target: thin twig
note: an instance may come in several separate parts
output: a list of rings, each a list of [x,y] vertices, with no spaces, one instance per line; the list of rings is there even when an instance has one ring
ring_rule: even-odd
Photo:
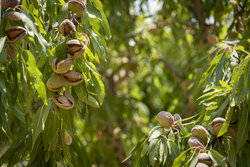
[[[182,81],[184,81],[185,80],[183,76],[177,71],[173,69],[165,59],[161,57],[159,57],[159,61],[163,62],[164,63],[164,67],[167,69],[174,75]]]
[[[195,122],[191,122],[189,123],[181,124],[184,126],[191,125],[195,124]]]

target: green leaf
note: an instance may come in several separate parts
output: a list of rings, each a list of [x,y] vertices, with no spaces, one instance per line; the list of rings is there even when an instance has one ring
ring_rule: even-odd
[[[42,74],[41,73],[37,67],[36,65],[36,61],[34,57],[30,51],[26,50],[22,52],[26,55],[26,60],[25,60],[28,67],[27,68],[30,74],[32,81],[33,84],[41,98],[45,105],[47,105],[47,101],[46,90],[45,86],[41,78],[42,78]]]
[[[8,17],[7,16],[9,15],[5,14],[8,12],[3,12],[5,13],[2,13],[0,17],[1,17],[0,22],[0,37],[5,36],[5,31],[7,28],[8,24],[7,23]]]
[[[176,143],[172,141],[167,141],[168,143],[169,153],[171,156],[172,161],[174,161],[181,153],[181,152]]]
[[[2,124],[0,124],[3,131],[5,132],[6,136],[9,136],[11,132],[10,133],[10,128],[8,124],[8,116],[5,111],[4,104],[3,106],[2,101],[0,101],[0,112],[1,110],[0,115],[0,123]]]
[[[75,92],[79,99],[80,100],[84,102],[93,107],[97,108],[101,107],[100,106],[98,102],[94,97],[94,96],[88,93],[87,92],[82,84],[80,84],[78,85],[73,87],[74,91]]]
[[[98,0],[94,0],[93,2],[96,8],[100,11],[102,19],[102,26],[103,26],[106,33],[109,39],[110,37],[111,39],[111,33],[110,29],[109,24],[105,15],[103,11],[101,2]]]
[[[96,74],[96,75],[101,76],[97,71],[94,64],[90,62],[86,61],[84,61],[86,66],[87,66],[89,70]]]
[[[68,3],[65,3],[62,7],[58,16],[58,21],[60,25],[62,21],[66,18],[67,18],[68,14]]]
[[[7,60],[7,53],[6,49],[3,49],[1,53],[0,51],[0,62],[6,62]]]
[[[132,156],[138,149],[142,147],[142,146],[145,142],[147,138],[148,137],[144,137],[130,152],[128,155],[121,163],[123,163],[128,160],[128,159],[132,157]]]
[[[101,24],[106,34],[109,39],[111,38],[111,33],[108,21],[105,14],[103,10],[102,4],[100,0],[92,0],[90,1],[94,4],[95,8],[99,11],[99,13],[96,11],[90,14],[93,14],[91,15],[95,14],[101,22]],[[93,8],[92,10],[94,11]],[[90,15],[89,17],[91,17]]]
[[[195,154],[195,155],[192,160],[189,167],[195,167],[198,161],[198,155],[200,154]]]
[[[36,36],[40,45],[41,45],[42,51],[46,53],[46,48],[48,45],[47,41],[45,40],[41,34],[37,29],[34,23],[34,20],[31,20],[30,16],[34,16],[32,15],[28,15],[25,11],[21,11],[21,14],[22,20],[24,24],[24,25],[28,32],[30,36],[34,37],[34,35]]]
[[[2,37],[0,39],[0,53],[1,53],[4,47],[4,46],[6,40],[6,36]]]
[[[228,139],[226,142],[227,157],[229,163],[231,167],[236,167],[237,165],[236,166],[237,160],[236,155],[235,144],[233,143]]]
[[[76,155],[74,156],[72,156],[72,164],[77,167],[79,166],[80,167],[82,166],[87,167],[91,167],[92,165],[88,155],[85,148],[84,147],[82,143],[79,138],[75,137],[77,136],[72,135],[72,144],[68,147],[70,147],[70,151],[72,155]]]
[[[172,166],[177,167],[182,167],[184,163],[186,158],[186,153],[191,149],[189,149],[185,151],[180,154],[179,155],[174,161]]]
[[[21,109],[16,106],[13,108],[13,112],[16,117],[23,123],[25,124],[26,123],[24,114],[21,110]]]
[[[150,164],[151,164],[153,167],[158,159],[159,149],[159,144],[160,140],[159,139],[155,139],[153,140],[149,143],[149,145],[148,152]]]
[[[209,92],[199,97],[197,100],[207,97],[212,98],[210,97],[215,97],[219,95],[225,91],[223,90],[215,90],[211,92]]]
[[[42,131],[44,129],[45,123],[47,119],[49,112],[50,108],[51,110],[51,106],[52,102],[50,100],[48,104],[44,109],[44,106],[38,109],[34,122],[33,129],[32,142],[33,140],[32,147],[33,148],[35,143],[38,136]]]
[[[90,39],[91,38],[92,43],[94,47],[95,53],[99,55],[98,56],[105,60],[106,60],[106,48],[105,50],[106,44],[105,40],[102,39],[100,34],[96,31],[94,31],[90,29],[89,28],[89,32],[91,33]]]
[[[209,67],[206,72],[204,72],[201,81],[200,79],[200,84],[202,83],[212,76],[213,73],[221,60],[224,54],[222,53],[218,54],[218,55],[214,57],[214,59],[210,62]]]
[[[2,156],[1,154],[0,161],[0,165],[1,167],[3,163],[8,162],[9,167],[10,166],[14,166],[14,164],[15,164],[22,159],[25,154],[25,150],[26,150],[28,145],[25,141],[25,137],[27,136],[21,136],[15,143],[14,142]]]
[[[226,120],[223,124],[217,136],[218,137],[219,137],[226,133],[228,129],[229,124],[231,120],[231,118],[233,114],[233,108],[229,108],[226,115]]]
[[[45,147],[46,147],[50,144],[53,151],[55,148],[57,143],[58,137],[58,136],[59,122],[58,115],[56,113],[50,112],[49,113],[49,114],[45,124],[44,132],[42,138],[43,136],[43,142]]]
[[[229,92],[232,88],[232,87],[222,80],[219,81],[219,82],[222,86],[226,87]]]
[[[169,151],[167,151],[171,148],[168,148],[168,144],[165,138],[162,138],[162,139],[164,146],[164,157],[163,164],[165,164],[168,157],[168,155]]]
[[[163,140],[160,140],[159,145],[159,163],[163,163],[164,159],[164,142],[163,144],[164,140],[163,142],[164,138]]]
[[[100,105],[102,105],[103,101],[104,101],[105,93],[105,88],[103,83],[99,75],[97,75],[94,73],[92,78],[95,84],[94,87],[95,88],[98,99]]]
[[[1,70],[0,72],[0,91],[5,94],[6,93],[6,89],[5,80],[4,74]]]
[[[229,103],[229,96],[220,106],[218,110],[217,111],[212,113],[210,120],[216,118],[214,117],[220,116]]]
[[[86,46],[86,52],[87,54],[90,59],[90,60],[94,60],[95,58],[93,54],[90,49]]]
[[[66,40],[62,42],[51,50],[51,54],[55,57],[60,59],[60,60],[64,58],[67,50],[66,44]]]
[[[74,115],[72,114],[72,110],[64,110],[64,111],[59,113],[59,119],[60,117],[63,121],[63,127],[68,130],[72,132],[76,131],[75,130],[74,119]]]
[[[227,165],[225,161],[224,160],[223,156],[216,151],[214,150],[209,151],[208,153],[210,157],[213,161],[215,163],[222,167],[227,167]]]
[[[231,101],[230,106],[233,106],[238,105],[244,96],[246,96],[249,91],[249,83],[250,83],[248,78],[249,78],[247,74],[249,74],[250,68],[249,67],[250,61],[250,57],[242,61],[242,62],[239,66],[239,67],[234,68],[233,73],[231,79],[231,86],[233,87],[232,92]]]
[[[246,51],[243,46],[238,46],[233,49],[238,50],[239,50],[243,52],[244,52],[249,55],[249,52]]]
[[[149,142],[154,139],[158,137],[162,134],[163,134],[164,130],[162,127],[158,126],[154,127],[149,133],[149,141],[148,139]]]
[[[245,143],[248,138],[248,123],[249,111],[249,107],[248,109],[246,105],[245,108],[244,106],[241,112],[240,110],[240,115],[238,119],[239,124],[238,125],[237,137],[236,146],[236,152],[239,153],[239,152]]]

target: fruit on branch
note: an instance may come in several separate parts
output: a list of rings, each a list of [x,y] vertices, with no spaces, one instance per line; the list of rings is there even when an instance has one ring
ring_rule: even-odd
[[[81,33],[83,39],[82,39],[85,45],[89,46],[90,42],[89,38],[85,33]]]
[[[203,143],[207,143],[208,138],[209,134],[209,133],[204,127],[200,125],[197,125],[193,127],[191,131],[193,137],[196,137],[200,139],[200,141],[201,139]]]
[[[67,41],[66,45],[69,47],[69,52],[72,54],[82,49],[84,46],[80,41],[76,39],[72,39],[72,40]]]
[[[76,28],[74,24],[68,19],[65,19],[60,25],[60,26],[59,30],[62,35],[65,36],[69,34],[70,34],[71,31],[76,32]]]
[[[22,21],[22,18],[20,13],[15,11],[13,11],[9,13],[8,14],[7,18],[8,16],[8,20],[16,22]]]
[[[58,58],[54,58],[56,59],[53,59],[52,63],[52,67],[53,71],[59,74],[63,74],[69,71],[71,67],[72,62],[73,64],[73,59],[69,58],[68,58],[64,60],[59,61]]]
[[[178,114],[174,114],[173,118],[174,116],[174,121],[181,121],[181,116]]]
[[[9,8],[13,8],[20,4],[20,0],[0,0],[0,6],[3,7]]]
[[[61,75],[56,74],[52,76],[51,76],[47,81],[46,85],[49,90],[56,92],[62,89],[64,85],[64,81]]]
[[[212,163],[212,161],[208,153],[199,153],[198,158],[198,162],[203,163],[207,165],[211,165]]]
[[[208,165],[200,162],[199,161],[196,165],[196,167],[210,167]]]
[[[26,29],[20,26],[14,26],[9,28],[5,31],[7,36],[10,41],[10,42],[14,43],[12,42],[18,42],[22,41],[22,40],[27,34],[27,33]]]
[[[70,109],[74,107],[74,99],[70,94],[65,91],[64,91],[63,95],[54,96],[53,98],[53,102],[60,108],[65,109]]]
[[[79,40],[75,39],[71,40],[70,40],[65,44],[69,47],[69,51],[71,55],[73,55],[72,59],[73,58],[74,59],[81,57],[84,53],[86,48],[85,47]]]
[[[224,118],[218,117],[216,118],[212,121],[211,127],[212,125],[212,134],[217,136],[223,124],[226,120]]]
[[[174,119],[171,113],[164,111],[162,111],[157,114],[157,119],[160,125],[165,128],[168,129],[172,127],[174,123]]]
[[[80,73],[76,72],[72,70],[69,70],[67,73],[63,74],[63,78],[66,84],[70,85],[75,86],[83,82],[83,75]]]
[[[72,141],[72,138],[68,132],[65,132],[64,140],[66,144],[67,145],[71,145]]]
[[[6,48],[7,59],[10,61],[14,59],[17,55],[17,51],[15,47],[12,45],[7,45]]]
[[[79,58],[85,53],[85,47],[82,48],[82,49],[74,53],[72,58],[74,59]]]
[[[210,44],[215,44],[219,41],[217,36],[215,35],[209,35],[208,34],[207,39],[209,43]]]
[[[85,3],[80,0],[70,0],[68,3],[69,10],[75,13],[79,13],[80,14],[85,12],[86,8],[86,7]]]
[[[188,141],[188,145],[197,153],[204,153],[206,151],[205,147],[203,143],[199,138],[195,137],[191,137]]]
[[[224,118],[218,117],[219,118],[215,118],[212,122],[211,127],[212,125],[212,134],[217,136],[220,130],[223,125],[223,124],[226,120]],[[230,127],[229,126],[227,131],[223,136],[227,137],[233,142],[235,142],[237,138],[237,132],[234,128]]]

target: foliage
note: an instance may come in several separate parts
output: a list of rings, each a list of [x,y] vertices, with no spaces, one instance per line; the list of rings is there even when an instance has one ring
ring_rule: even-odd
[[[12,9],[1,9],[0,42],[0,59],[1,63],[0,78],[0,89],[1,95],[0,114],[0,163],[7,163],[11,166],[16,165],[28,165],[85,166],[195,166],[198,160],[198,155],[188,145],[188,140],[191,136],[191,129],[196,125],[202,125],[211,132],[211,121],[218,116],[227,118],[220,131],[218,137],[210,134],[209,142],[206,146],[207,152],[214,163],[223,166],[247,166],[249,158],[249,35],[249,2],[245,0],[195,1],[139,0],[103,0],[87,0],[86,4],[87,10],[82,16],[76,33],[71,33],[80,39],[80,32],[86,33],[90,38],[90,46],[86,50],[83,58],[75,60],[73,68],[84,75],[84,82],[78,86],[66,87],[73,96],[76,102],[75,107],[70,110],[58,110],[54,107],[55,111],[51,113],[50,106],[55,106],[50,99],[55,95],[46,88],[45,83],[52,74],[51,63],[54,56],[63,59],[67,48],[65,45],[66,39],[58,33],[60,24],[69,14],[67,3],[62,0],[22,0],[22,5],[14,9],[23,13],[24,27],[29,31],[23,42],[14,46],[18,49],[18,56],[11,61],[7,61],[5,48],[8,41],[4,32],[10,26],[7,20],[7,15]],[[168,131],[160,127],[155,118],[157,113],[163,109],[173,114],[178,113],[182,116],[182,123]],[[229,128],[237,129],[237,142],[232,142],[225,137]],[[72,144],[67,146],[67,132],[72,138]],[[58,146],[58,138],[62,139],[63,151]],[[218,41],[211,41],[211,37],[217,37]]]
[[[28,166],[83,166],[92,166],[85,147],[76,134],[76,127],[74,123],[75,118],[83,118],[88,109],[87,105],[99,108],[103,102],[105,91],[101,76],[97,70],[96,65],[106,60],[106,46],[105,37],[109,38],[111,36],[108,23],[99,0],[90,0],[86,2],[88,11],[80,15],[75,13],[75,21],[74,16],[68,8],[68,3],[61,0],[40,1],[34,0],[23,0],[20,5],[13,8],[1,8],[1,22],[0,55],[1,59],[0,78],[0,104],[1,109],[0,130],[0,148],[4,150],[0,159],[0,167],[4,163],[8,163],[8,167],[16,164]],[[72,69],[79,72],[83,75],[84,82],[75,87],[65,85],[64,89],[71,93],[75,101],[75,106],[69,110],[59,109],[51,99],[57,94],[45,88],[49,77],[53,75],[52,65],[52,60],[56,57],[60,60],[67,58],[68,50],[66,46],[66,41],[76,38],[82,41],[81,34],[82,32],[86,33],[90,38],[91,43],[82,57],[75,60]],[[28,34],[21,42],[13,43],[7,39],[5,30],[13,25],[16,26],[22,26],[27,30]],[[68,18],[74,17],[70,20],[74,21],[77,28],[77,32],[65,37],[60,34],[60,27],[63,20]],[[15,10],[21,14],[21,22],[14,23],[10,21],[8,14]],[[17,55],[10,59],[8,49],[9,45],[13,46],[12,51],[17,50]]]
[[[195,62],[206,66],[204,60],[208,60],[207,70],[201,75],[196,72],[191,70],[189,75],[194,75],[196,84],[192,83],[188,88],[179,90],[185,93],[190,93],[193,98],[196,98],[200,107],[197,106],[195,110],[197,114],[189,118],[184,119],[177,129],[172,129],[166,133],[163,129],[158,130],[156,126],[149,132],[143,143],[140,142],[130,153],[126,160],[134,155],[132,162],[133,166],[195,166],[198,160],[197,155],[190,148],[187,144],[187,142],[191,135],[191,129],[196,125],[201,125],[212,131],[211,123],[214,118],[219,117],[225,117],[226,121],[223,125],[217,137],[213,135],[210,136],[209,142],[206,146],[207,151],[214,163],[223,166],[247,166],[248,161],[247,154],[249,150],[248,138],[249,130],[248,116],[249,104],[249,52],[244,49],[244,45],[249,49],[249,39],[246,37],[249,32],[249,22],[244,22],[244,31],[241,31],[237,28],[234,29],[238,15],[236,11],[244,2],[232,5],[226,5],[227,9],[223,8],[223,15],[219,20],[216,12],[217,8],[207,7],[208,3],[200,3],[206,7],[207,11],[203,11],[202,15],[206,15],[206,17],[212,17],[216,20],[211,29],[204,27],[208,30],[201,32],[201,36],[197,38],[203,40],[203,35],[207,36],[207,32],[213,31],[212,28],[222,41],[211,47],[209,51],[209,55],[196,61],[195,58],[189,57],[192,68],[197,68]],[[184,3],[174,4],[164,2],[163,8],[166,7],[175,12],[176,16],[174,19],[169,18],[171,24],[174,20],[180,21],[178,17],[185,14],[187,18],[189,15],[185,13],[185,8]],[[229,126],[237,129],[237,139],[235,143],[222,136],[227,133]],[[188,43],[195,43],[195,36],[191,36],[192,33],[185,36]],[[165,27],[171,27],[170,32],[175,35],[174,38],[178,40],[178,35],[174,34],[175,29],[180,25],[176,26],[168,25]],[[159,93],[152,93],[165,102],[161,95],[165,91],[162,86]],[[168,54],[167,61],[171,61],[171,67],[178,61],[172,62],[164,42],[165,49]],[[174,5],[183,7],[180,13],[173,9]],[[196,16],[199,23],[200,30],[202,30],[201,16]],[[171,108],[167,107],[162,107],[157,111],[164,110],[172,112]],[[182,113],[185,108],[180,111],[176,108],[173,112]],[[179,89],[174,89],[174,96],[176,97]],[[157,48],[163,43],[163,39],[160,43],[156,43]],[[221,7],[224,1],[220,1],[217,5]],[[198,98],[191,89],[196,89]],[[150,36],[150,43],[156,38]],[[170,95],[167,94],[168,100],[173,100]],[[206,47],[204,44],[200,45],[195,44],[199,47]],[[195,27],[189,31],[198,31]],[[203,92],[197,90],[203,86]],[[194,14],[202,14],[197,12],[194,9]],[[224,28],[221,23],[224,18]],[[187,71],[189,65],[184,65]],[[232,33],[235,33],[235,37],[231,37]],[[246,4],[245,10],[249,10]],[[183,100],[184,96],[178,96]],[[156,32],[162,30],[155,30],[154,36]],[[190,125],[187,121],[191,122],[193,125]],[[156,77],[163,77],[161,74]],[[176,105],[180,106],[181,101]],[[153,87],[157,85],[155,81]],[[175,49],[176,53],[180,50]],[[176,146],[170,145],[171,142]],[[236,36],[239,40],[234,39]],[[198,58],[197,53],[194,55]],[[197,7],[197,3],[193,4]],[[191,42],[188,38],[192,38]],[[180,57],[179,61],[183,61]],[[169,71],[174,75],[173,71]],[[233,22],[232,18],[236,19]],[[166,29],[161,35],[165,33]],[[185,53],[188,54],[187,50]]]
[[[150,131],[146,140],[138,145],[132,152],[135,153],[134,166],[195,166],[197,161],[197,154],[191,150],[187,144],[187,140],[191,135],[191,129],[193,125],[182,123],[188,121],[192,121],[192,124],[200,124],[212,131],[211,123],[214,118],[221,116],[226,118],[217,136],[211,134],[208,140],[209,142],[206,146],[207,151],[214,163],[224,167],[227,166],[245,166],[248,161],[246,157],[249,150],[248,136],[249,132],[248,110],[249,106],[249,62],[250,54],[241,46],[234,47],[224,43],[216,50],[216,55],[210,63],[209,67],[203,76],[201,83],[207,82],[203,95],[199,97],[200,103],[205,106],[205,110],[196,115],[195,118],[186,118],[180,124],[166,132],[159,126],[155,127]],[[235,129],[237,133],[237,139],[235,143],[233,139],[234,137],[228,127],[231,127]],[[226,158],[226,162],[224,162],[224,157]],[[228,135],[223,135],[228,133]]]

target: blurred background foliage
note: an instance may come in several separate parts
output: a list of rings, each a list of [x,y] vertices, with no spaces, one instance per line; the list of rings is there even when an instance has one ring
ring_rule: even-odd
[[[112,37],[101,23],[102,18],[91,17],[91,14],[101,16],[94,8],[87,6],[89,23],[84,22],[84,17],[82,21],[83,27],[81,27],[90,37],[91,44],[94,40],[95,33],[100,32],[99,36],[100,40],[90,46],[95,50],[94,54],[99,56],[101,61],[97,67],[102,77],[106,90],[104,102],[100,108],[89,106],[80,107],[83,112],[75,114],[74,121],[77,135],[86,149],[93,166],[129,166],[132,162],[129,160],[121,164],[130,151],[151,128],[157,125],[155,116],[161,109],[173,113],[178,113],[184,118],[205,111],[205,106],[199,104],[197,100],[203,93],[205,86],[199,83],[210,62],[214,56],[214,50],[225,40],[235,42],[249,50],[249,41],[250,29],[249,14],[250,6],[248,0],[210,0],[206,1],[200,0],[189,1],[181,0],[170,1],[166,0],[101,0],[105,14],[110,26]],[[48,6],[42,7],[43,1],[37,1],[45,20],[49,20],[47,27],[53,26],[54,19],[60,23],[63,19],[54,12],[62,13],[60,5],[57,11],[54,3],[48,3]],[[57,38],[51,40],[50,36],[55,32],[51,31],[44,38],[56,43]],[[98,31],[93,32],[85,28],[87,24],[93,24],[89,26]],[[17,129],[15,138],[18,137],[21,130],[15,125]],[[100,42],[107,39],[107,44]],[[107,47],[107,52],[101,49]],[[97,48],[98,43],[103,47]],[[42,28],[38,25],[41,32]],[[99,61],[98,57],[95,62]]]

